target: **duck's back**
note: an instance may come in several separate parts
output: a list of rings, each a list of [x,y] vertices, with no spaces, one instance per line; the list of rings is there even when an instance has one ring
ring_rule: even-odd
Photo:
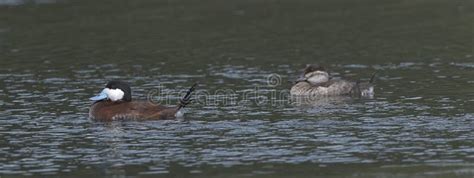
[[[167,107],[159,105],[144,101],[121,102],[101,101],[93,104],[90,109],[89,115],[91,119],[96,120],[104,121],[123,120],[149,120],[156,119],[154,120],[167,119],[175,119],[176,109],[178,108],[172,107]]]
[[[292,95],[302,95],[323,96],[330,96],[347,95],[351,94],[351,93],[353,89],[356,85],[356,84],[357,83],[344,80],[332,80],[328,82],[320,85],[313,85],[307,82],[299,82],[297,83],[291,88],[290,93]]]

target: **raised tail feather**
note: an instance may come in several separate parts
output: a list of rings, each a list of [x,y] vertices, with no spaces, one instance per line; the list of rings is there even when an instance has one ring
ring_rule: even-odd
[[[351,93],[359,96],[364,96],[364,97],[368,96],[370,97],[374,95],[374,84],[376,73],[375,71],[371,76],[370,80],[367,82],[363,82],[357,81],[356,84],[355,89]]]
[[[369,81],[370,84],[373,84],[375,80],[375,75],[376,77],[377,72],[374,72],[371,77]]]
[[[186,106],[191,103],[192,100],[191,97],[192,92],[194,91],[198,84],[196,83],[195,82],[187,92],[185,96],[181,99],[180,100],[180,101],[178,105],[178,107],[176,111],[178,111]]]

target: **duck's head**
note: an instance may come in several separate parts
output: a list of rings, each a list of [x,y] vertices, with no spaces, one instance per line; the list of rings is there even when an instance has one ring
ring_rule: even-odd
[[[330,78],[329,74],[324,67],[323,67],[319,65],[313,64],[311,65],[307,65],[302,75],[298,78],[296,82],[307,82],[311,84],[315,85],[323,83],[328,82]]]
[[[132,97],[131,96],[131,90],[130,86],[126,83],[121,81],[111,81],[106,84],[106,85],[104,89],[96,96],[90,98],[90,100],[96,101],[107,100],[114,101],[112,102],[119,101],[127,101],[127,102],[131,101]]]

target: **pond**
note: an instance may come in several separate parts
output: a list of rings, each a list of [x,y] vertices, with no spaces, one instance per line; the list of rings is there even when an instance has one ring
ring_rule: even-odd
[[[335,0],[238,0],[169,1],[165,0],[114,1],[36,0],[0,0],[0,177],[33,175],[130,177],[151,175],[162,177],[458,177],[472,177],[474,173],[474,62],[473,41],[474,3],[470,1],[419,0],[415,1],[395,0]],[[174,105],[194,81],[199,83],[194,103],[186,107],[186,119],[159,121],[94,122],[88,119],[89,98],[99,92],[108,80],[124,80],[132,85],[134,99],[152,99],[167,105]],[[327,98],[307,103],[297,103],[287,96],[289,89],[306,64],[324,64],[334,76],[365,81],[376,71],[375,97],[371,98]]]

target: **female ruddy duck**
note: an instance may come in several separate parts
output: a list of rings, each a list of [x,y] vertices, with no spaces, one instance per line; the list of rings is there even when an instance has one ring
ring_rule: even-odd
[[[290,91],[290,95],[308,96],[306,95],[315,96],[341,96],[345,95],[356,96],[366,96],[370,97],[374,95],[374,91],[373,82],[375,74],[371,77],[370,81],[362,83],[360,82],[354,82],[346,80],[340,79],[331,79],[329,74],[324,67],[317,65],[308,65],[304,70],[303,74],[300,77],[292,87]]]
[[[130,86],[126,83],[121,81],[109,81],[99,95],[98,95],[89,99],[96,102],[91,107],[89,113],[89,117],[94,120],[105,121],[122,120],[126,119],[141,120],[152,120],[173,119],[183,117],[183,112],[180,110],[190,103],[191,99],[191,93],[194,91],[197,84],[194,84],[188,91],[185,96],[181,99],[179,104],[175,107],[168,107],[155,104],[149,101],[132,101],[131,90]]]

